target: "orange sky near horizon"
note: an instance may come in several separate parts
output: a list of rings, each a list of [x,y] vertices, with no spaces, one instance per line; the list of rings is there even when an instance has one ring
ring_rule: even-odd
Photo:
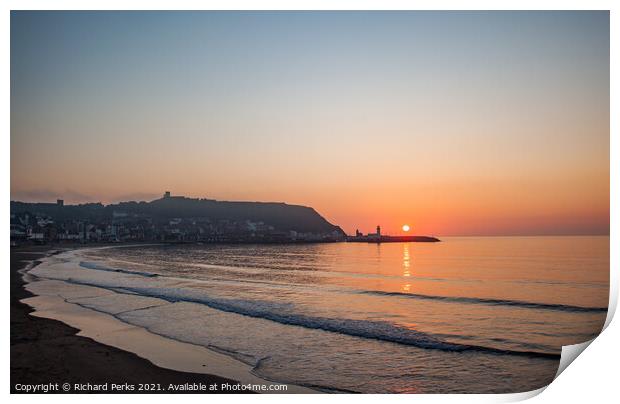
[[[161,197],[163,190],[171,190],[173,194],[222,200],[276,201],[311,206],[332,223],[339,225],[350,235],[357,229],[366,232],[374,231],[375,225],[381,225],[385,234],[402,234],[401,226],[408,223],[412,228],[409,234],[444,235],[518,235],[577,234],[609,234],[609,175],[603,171],[597,175],[566,176],[562,179],[541,175],[532,179],[526,176],[520,180],[506,181],[502,178],[488,179],[458,177],[451,181],[434,181],[430,178],[419,182],[402,178],[392,182],[382,181],[361,184],[350,179],[332,179],[333,184],[326,188],[311,186],[304,182],[276,187],[261,186],[259,181],[232,183],[223,178],[217,183],[214,178],[202,178],[198,175],[194,176],[195,183],[210,185],[193,187],[191,182],[166,187],[175,179],[162,180],[157,174],[141,181],[145,186],[123,195],[115,193],[113,184],[103,187],[105,176],[100,173],[101,181],[93,181],[97,186],[86,190],[85,195],[75,195],[72,191],[35,195],[26,193],[23,199],[53,201],[55,197],[65,198],[69,202],[101,201],[108,203],[124,200],[149,200]],[[97,173],[90,171],[83,175],[96,177]],[[162,192],[152,191],[157,186]]]
[[[410,234],[467,235],[609,234],[609,119],[609,12],[389,13],[22,13],[11,14],[11,199],[28,201],[105,202],[158,199],[166,189],[177,195],[228,200],[273,201],[310,206],[347,232],[373,232],[379,223],[384,233],[402,234],[402,224],[410,224]]]

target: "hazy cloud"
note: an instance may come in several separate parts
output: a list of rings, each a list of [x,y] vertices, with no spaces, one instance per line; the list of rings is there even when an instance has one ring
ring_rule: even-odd
[[[54,202],[58,199],[62,199],[69,203],[79,203],[98,202],[97,198],[76,191],[70,190],[58,191],[45,189],[43,190],[28,190],[11,192],[11,200],[27,202]]]

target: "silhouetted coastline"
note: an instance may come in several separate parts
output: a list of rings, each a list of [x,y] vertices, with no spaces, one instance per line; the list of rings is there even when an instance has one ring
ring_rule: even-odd
[[[438,242],[437,238],[426,236],[391,236],[378,233],[352,237],[346,235],[342,228],[329,222],[311,207],[270,202],[245,202],[221,201],[173,196],[167,191],[162,198],[147,202],[124,202],[106,205],[95,203],[67,205],[60,199],[55,203],[31,203],[11,201],[11,245],[61,243],[76,243],[83,244],[156,242],[178,244],[287,244],[337,242]]]

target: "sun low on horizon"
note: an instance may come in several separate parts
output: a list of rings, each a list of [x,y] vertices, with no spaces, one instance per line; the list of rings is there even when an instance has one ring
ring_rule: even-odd
[[[218,200],[280,202],[311,207],[350,234],[360,228],[372,233],[378,224],[385,234],[488,235],[525,234],[609,234],[609,116],[609,15],[605,12],[514,13],[504,12],[337,12],[206,12],[184,13],[115,12],[11,12],[11,64],[10,191],[12,200],[75,203],[151,200],[170,187],[177,195]],[[93,164],[93,156],[105,156],[109,164]]]
[[[402,227],[403,232],[409,232],[410,228],[411,227],[407,224],[404,224]]]

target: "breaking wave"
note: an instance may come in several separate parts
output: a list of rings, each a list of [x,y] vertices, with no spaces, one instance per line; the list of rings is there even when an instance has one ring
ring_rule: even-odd
[[[417,299],[441,301],[460,303],[483,304],[497,306],[506,306],[536,309],[552,310],[574,312],[605,312],[609,309],[605,307],[589,307],[559,304],[555,304],[539,303],[515,300],[500,299],[480,298],[453,296],[443,296],[429,295],[410,293],[395,292],[375,291],[361,291],[357,293],[363,294],[385,296],[396,296]]]

